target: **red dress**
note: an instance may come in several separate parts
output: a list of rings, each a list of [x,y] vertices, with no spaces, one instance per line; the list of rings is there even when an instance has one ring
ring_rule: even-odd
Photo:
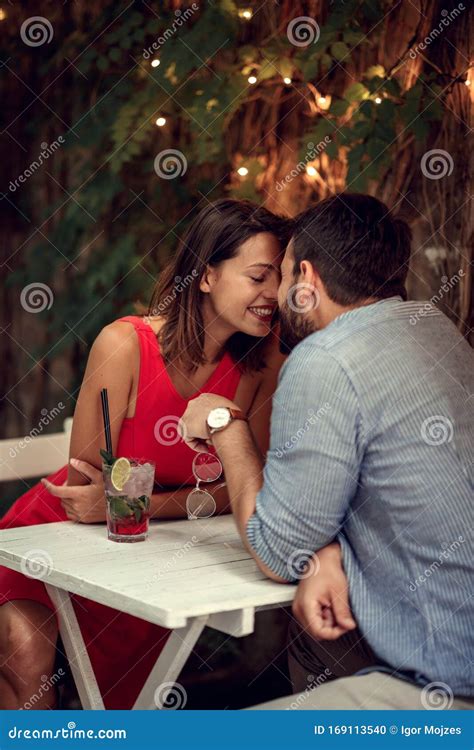
[[[130,316],[119,319],[134,324],[138,338],[140,350],[140,371],[135,416],[123,421],[116,455],[149,460],[156,462],[156,480],[159,485],[175,487],[185,484],[194,484],[192,461],[196,454],[180,439],[176,428],[178,420],[185,411],[188,401],[177,393],[167,373],[155,333],[142,318]],[[132,707],[151,669],[164,646],[170,631],[163,628],[76,595],[72,599],[77,617],[106,708],[111,709],[128,709]],[[59,499],[47,491],[39,482],[16,501],[0,522],[1,529],[68,520]],[[22,574],[0,566],[0,605],[11,600],[24,599],[37,601],[56,611],[41,580],[26,577]],[[202,392],[212,392],[233,400],[242,371],[227,352],[205,385],[193,397]],[[48,478],[55,484],[63,484],[67,477],[67,465]]]

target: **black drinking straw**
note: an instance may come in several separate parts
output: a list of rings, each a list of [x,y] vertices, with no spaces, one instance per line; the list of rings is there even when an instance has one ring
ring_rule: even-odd
[[[101,391],[101,398],[103,419],[104,425],[106,445],[106,449],[109,454],[112,455],[112,444],[110,428],[110,424],[109,407],[107,389],[103,388]]]

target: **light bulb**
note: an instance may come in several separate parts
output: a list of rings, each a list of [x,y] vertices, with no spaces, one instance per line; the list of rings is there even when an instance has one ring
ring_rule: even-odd
[[[153,67],[158,67],[160,64],[160,60],[156,58],[152,60],[151,65]]]
[[[306,171],[309,176],[316,176],[318,173],[315,167],[311,165],[310,165],[306,167]]]
[[[162,117],[158,117],[156,121],[156,125],[160,127],[164,126],[166,123],[166,118]]]
[[[284,76],[283,81],[286,85],[290,85],[292,81],[293,80],[289,77],[285,77]]]
[[[237,171],[239,175],[243,177],[247,175],[248,173],[248,169],[245,167],[240,167]]]
[[[375,99],[375,103],[378,104],[380,104],[382,102],[382,98],[380,97],[376,97]]]
[[[252,9],[248,8],[241,8],[243,9],[239,9],[238,14],[239,17],[245,19],[245,20],[249,20],[253,17],[253,13]]]
[[[258,81],[257,80],[256,76],[253,75],[248,77],[248,83],[250,84],[254,84]]]

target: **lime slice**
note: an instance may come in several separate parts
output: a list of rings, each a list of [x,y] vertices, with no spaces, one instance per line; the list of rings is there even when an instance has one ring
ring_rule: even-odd
[[[127,458],[121,457],[114,462],[111,472],[111,481],[115,489],[119,491],[123,490],[124,486],[129,478],[131,473],[131,466],[130,462]]]

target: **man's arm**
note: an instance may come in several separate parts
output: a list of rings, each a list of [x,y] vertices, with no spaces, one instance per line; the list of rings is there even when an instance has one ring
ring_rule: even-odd
[[[270,578],[279,582],[287,583],[287,579],[277,576],[258,556],[253,548],[249,544],[246,533],[246,528],[248,521],[255,511],[257,495],[262,485],[263,459],[256,445],[247,423],[236,420],[224,430],[215,434],[212,441],[224,467],[228,492],[235,521],[244,545],[256,561],[261,570]]]
[[[360,465],[359,442],[359,401],[344,370],[335,359],[324,351],[302,344],[286,362],[273,403],[270,448],[262,477],[262,459],[256,452],[248,426],[237,421],[213,436],[213,442],[223,462],[232,506],[243,541],[265,574],[277,581],[299,580],[304,563],[312,554],[333,541],[339,530],[357,486]],[[205,438],[207,431],[205,420],[210,409],[221,404],[206,401],[210,396],[206,394],[191,402],[183,418],[189,435]]]

